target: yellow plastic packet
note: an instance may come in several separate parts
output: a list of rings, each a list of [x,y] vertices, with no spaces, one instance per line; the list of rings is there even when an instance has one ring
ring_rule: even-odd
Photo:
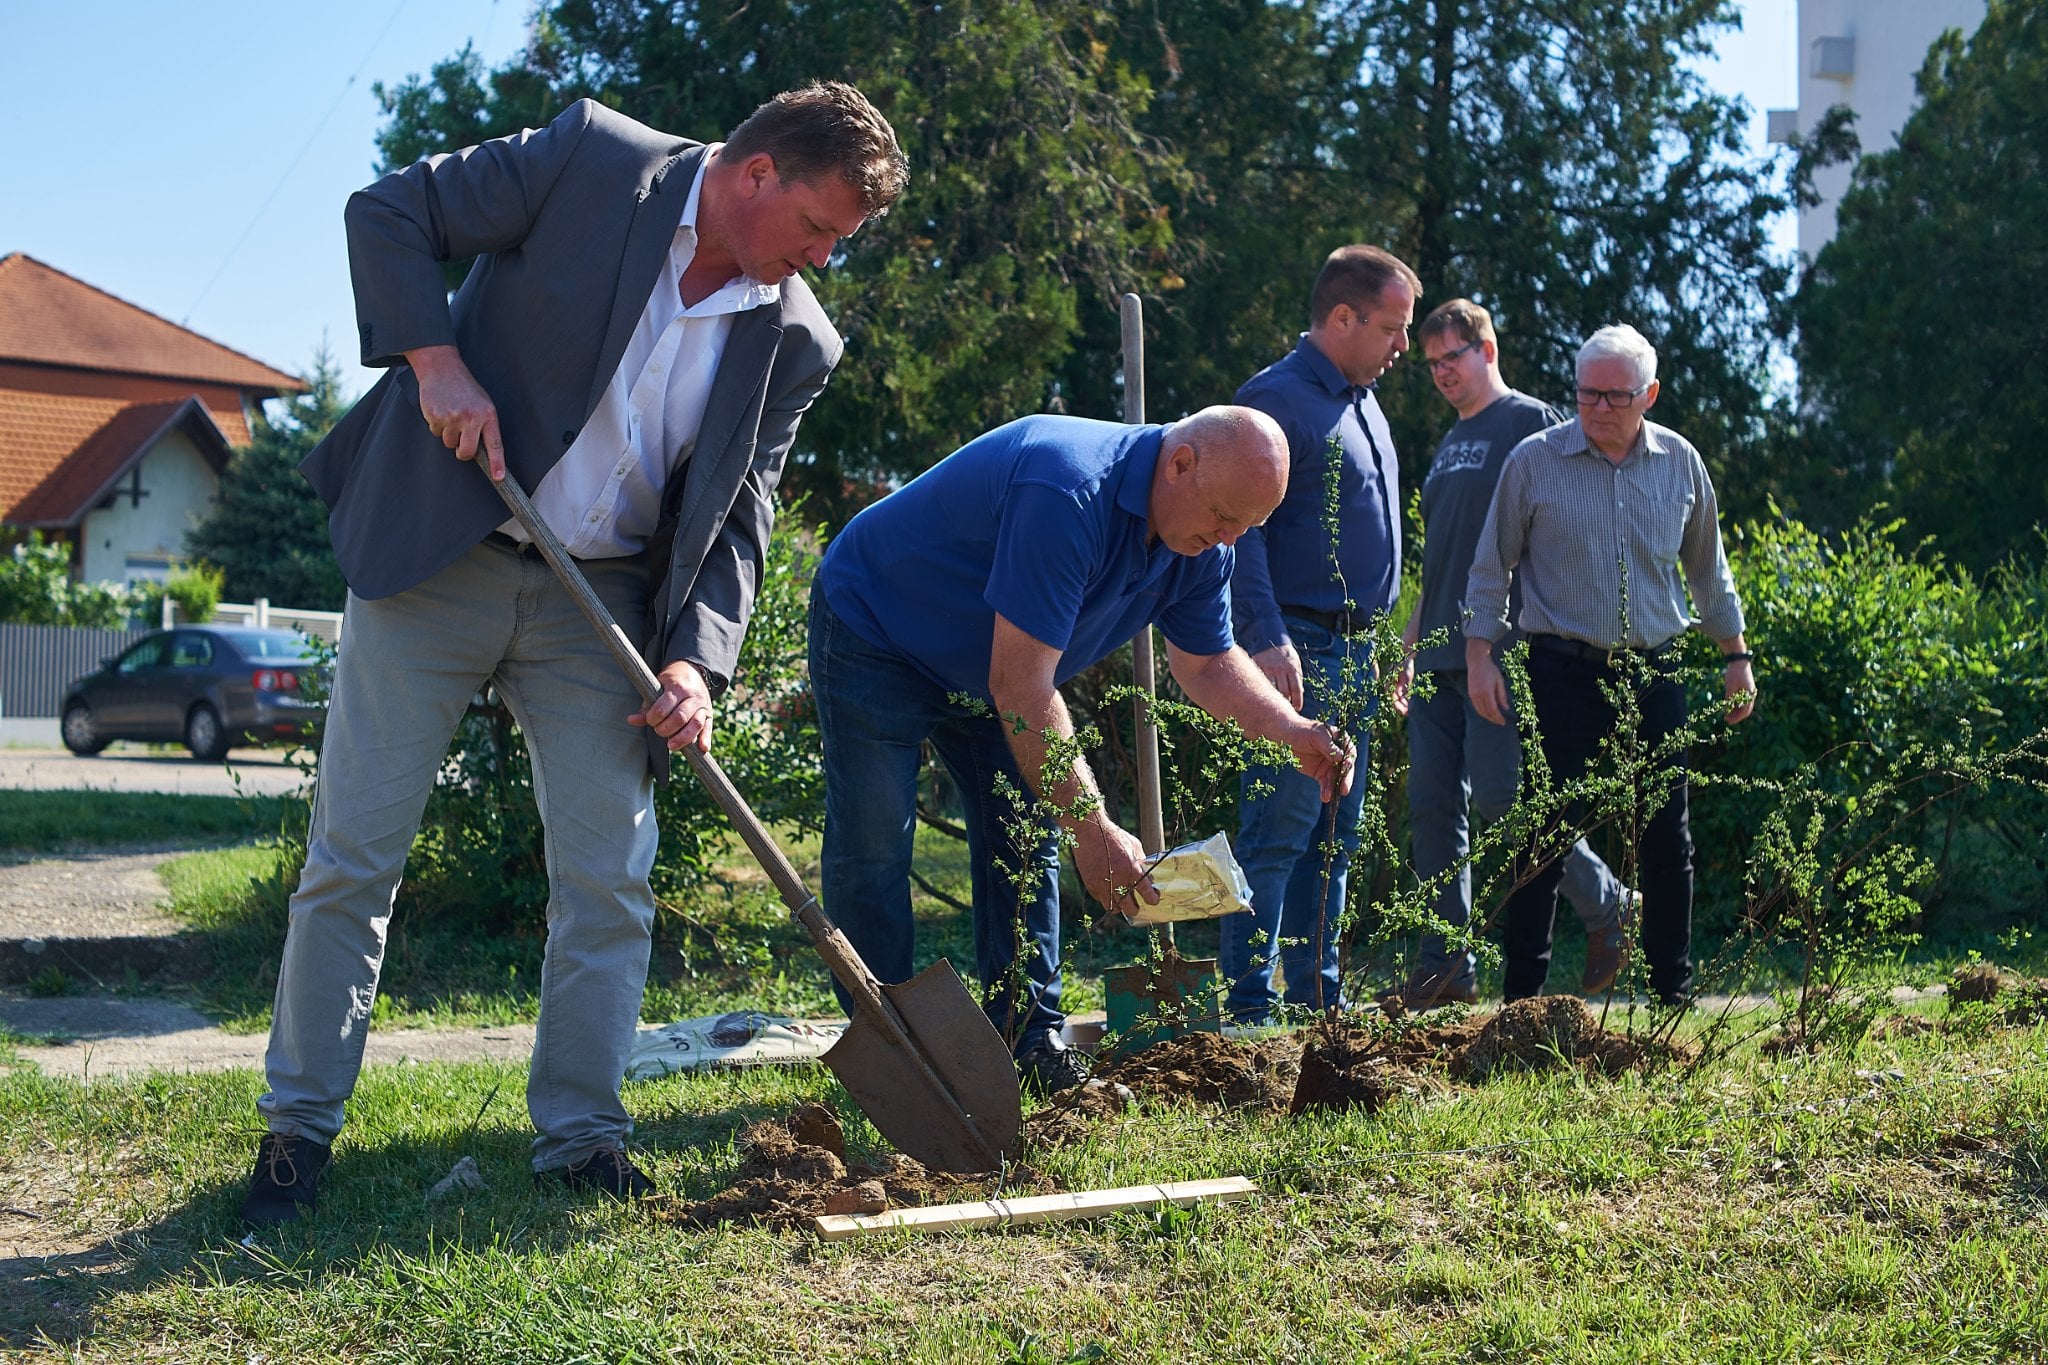
[[[1184,844],[1166,852],[1152,864],[1150,877],[1161,898],[1156,905],[1140,902],[1128,922],[1140,926],[1217,917],[1250,909],[1251,893],[1242,870],[1235,859],[1226,836],[1220,832],[1204,840]]]

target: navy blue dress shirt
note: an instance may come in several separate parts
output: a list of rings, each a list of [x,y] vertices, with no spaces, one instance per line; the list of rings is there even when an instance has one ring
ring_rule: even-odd
[[[1370,387],[1353,386],[1304,333],[1294,350],[1244,383],[1234,401],[1267,413],[1279,423],[1289,442],[1290,470],[1286,496],[1268,521],[1239,539],[1231,585],[1234,629],[1238,642],[1252,654],[1289,641],[1282,619],[1283,608],[1304,608],[1321,614],[1348,610],[1361,617],[1392,608],[1399,594],[1398,469],[1390,429]],[[1342,449],[1338,480],[1338,534],[1334,558],[1324,512],[1332,437]]]

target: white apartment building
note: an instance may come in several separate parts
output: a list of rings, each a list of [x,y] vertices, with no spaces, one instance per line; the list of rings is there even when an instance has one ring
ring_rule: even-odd
[[[1798,38],[1800,50],[1799,108],[1769,111],[1769,136],[1774,143],[1816,127],[1830,105],[1845,104],[1857,113],[1855,128],[1864,154],[1890,150],[1918,100],[1915,79],[1933,42],[1948,28],[1972,34],[1985,16],[1986,0],[1798,0]],[[1823,202],[1799,214],[1798,247],[1808,261],[1835,235],[1837,206],[1850,181],[1852,166],[1844,164],[1825,169],[1815,179]]]

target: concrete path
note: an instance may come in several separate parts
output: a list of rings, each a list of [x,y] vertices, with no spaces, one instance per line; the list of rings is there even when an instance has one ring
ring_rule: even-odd
[[[16,1044],[14,1050],[46,1075],[83,1081],[161,1071],[192,1072],[261,1067],[267,1034],[230,1034],[190,1007],[170,1001],[87,997],[34,998],[0,993],[0,1024],[13,1034],[60,1040],[44,1044]],[[366,1044],[366,1065],[386,1065],[438,1061],[527,1060],[533,1051],[534,1025],[517,1024],[479,1028],[433,1029],[372,1028]]]
[[[27,790],[91,790],[225,796],[250,795],[285,795],[297,790],[306,779],[296,766],[286,762],[284,749],[235,749],[224,762],[201,762],[182,750],[151,749],[143,745],[120,743],[93,757],[80,757],[62,749],[0,748],[0,788]]]

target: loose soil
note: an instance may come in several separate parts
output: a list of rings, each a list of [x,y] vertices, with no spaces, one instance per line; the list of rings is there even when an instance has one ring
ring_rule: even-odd
[[[1967,1004],[1984,1004],[1994,1006],[2001,1022],[2015,1026],[2027,1026],[2048,1018],[2048,978],[2024,978],[1986,962],[1959,969],[1950,983],[1947,994],[1951,1009]]]
[[[1582,1000],[1559,995],[1516,1002],[1491,1013],[1431,1024],[1427,1015],[1390,1023],[1358,1024],[1333,1017],[1316,1023],[1305,1035],[1276,1037],[1255,1043],[1204,1033],[1190,1033],[1100,1065],[1090,1085],[1067,1093],[1026,1119],[1026,1143],[1046,1148],[1084,1139],[1095,1125],[1146,1102],[1196,1104],[1228,1110],[1300,1113],[1361,1108],[1373,1113],[1395,1098],[1436,1095],[1456,1084],[1482,1084],[1498,1075],[1570,1065],[1607,1075],[1683,1062],[1695,1054],[1689,1045],[1605,1031]]]
[[[998,1175],[959,1175],[930,1171],[908,1156],[892,1153],[871,1162],[849,1163],[837,1114],[827,1105],[806,1103],[784,1120],[760,1120],[742,1131],[739,1142],[743,1157],[735,1183],[701,1201],[651,1200],[650,1213],[659,1220],[698,1228],[730,1223],[753,1223],[804,1230],[821,1214],[869,1214],[899,1208],[1055,1191],[1058,1185],[1024,1165],[1012,1166]]]
[[[1288,1108],[1291,1114],[1359,1108],[1374,1112],[1398,1096],[1438,1093],[1454,1083],[1478,1085],[1502,1075],[1574,1066],[1603,1075],[1652,1069],[1690,1058],[1690,1045],[1606,1031],[1583,1001],[1573,996],[1550,996],[1512,1002],[1493,1012],[1437,1025],[1417,1020],[1362,1027],[1331,1018],[1310,1029],[1300,1067],[1300,1082]]]

